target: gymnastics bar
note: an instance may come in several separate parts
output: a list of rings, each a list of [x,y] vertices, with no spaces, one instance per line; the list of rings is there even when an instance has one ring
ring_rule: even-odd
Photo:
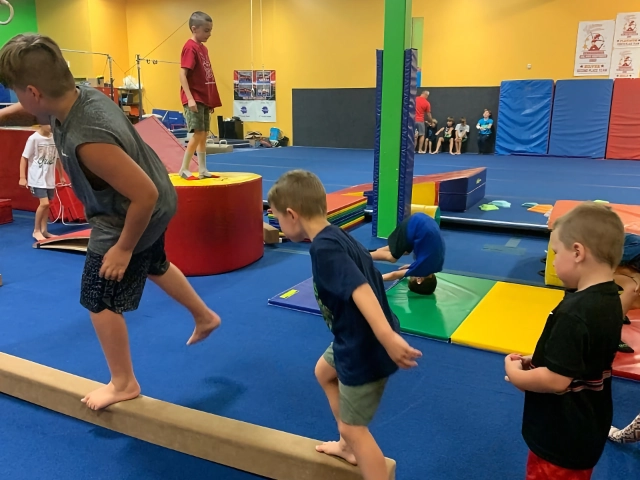
[[[0,392],[37,405],[156,445],[257,475],[276,480],[354,480],[362,478],[359,469],[339,459],[316,452],[314,447],[322,442],[315,440],[215,415],[142,396],[137,399],[113,405],[101,411],[95,412],[86,407],[80,400],[86,393],[103,385],[96,382],[0,352]],[[395,461],[387,459],[388,480],[395,480]]]
[[[380,162],[378,174],[378,205],[375,230],[378,237],[387,238],[397,225],[400,180],[399,176],[401,153],[403,103],[404,59],[405,51],[411,47],[412,0],[385,0],[384,15],[384,59],[382,69],[382,93],[380,119]]]

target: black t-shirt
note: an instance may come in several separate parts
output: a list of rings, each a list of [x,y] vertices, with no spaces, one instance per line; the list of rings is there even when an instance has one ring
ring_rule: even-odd
[[[532,368],[546,367],[553,372],[573,379],[567,390],[559,394],[525,392],[522,434],[531,451],[546,461],[567,469],[589,469],[595,466],[603,451],[612,420],[611,369],[620,339],[623,317],[618,287],[613,281],[592,286],[582,291],[566,292],[564,298],[549,316],[532,358]]]
[[[371,255],[362,245],[337,226],[331,225],[321,231],[314,239],[310,249],[315,294],[322,314],[334,337],[333,347],[335,364],[339,380],[345,385],[356,386],[375,381],[389,376],[398,369],[374,334],[369,324],[352,299],[353,291],[365,283],[370,285],[378,299],[389,323],[395,332],[399,332],[399,321],[392,312],[388,303],[381,273],[375,268]]]

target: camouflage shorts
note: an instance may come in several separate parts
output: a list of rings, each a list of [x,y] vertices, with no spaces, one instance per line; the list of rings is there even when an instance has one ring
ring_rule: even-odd
[[[209,132],[210,128],[210,109],[201,103],[197,103],[197,112],[193,112],[186,104],[184,107],[184,114],[187,124],[187,128],[189,132],[200,131]]]

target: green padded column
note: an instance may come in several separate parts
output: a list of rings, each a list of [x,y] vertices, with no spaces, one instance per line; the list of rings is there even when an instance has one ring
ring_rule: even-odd
[[[397,218],[400,156],[404,53],[405,49],[411,48],[412,14],[412,0],[385,0],[384,31],[384,55],[381,112],[378,208],[377,223],[378,237],[387,238],[397,225]]]

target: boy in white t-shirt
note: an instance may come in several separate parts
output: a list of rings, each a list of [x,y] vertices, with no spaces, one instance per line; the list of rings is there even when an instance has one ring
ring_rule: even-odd
[[[33,237],[39,241],[53,236],[47,230],[49,210],[49,201],[54,198],[56,182],[55,173],[56,166],[61,180],[65,178],[61,164],[58,160],[58,155],[50,125],[41,125],[37,131],[27,140],[20,164],[20,179],[19,184],[24,187],[28,187],[33,195],[40,200],[40,204],[36,211],[34,232]]]
[[[470,128],[466,121],[466,117],[462,117],[459,124],[457,124],[456,129],[456,135],[455,142],[456,154],[461,154],[461,147],[463,142],[467,140],[469,134]]]

